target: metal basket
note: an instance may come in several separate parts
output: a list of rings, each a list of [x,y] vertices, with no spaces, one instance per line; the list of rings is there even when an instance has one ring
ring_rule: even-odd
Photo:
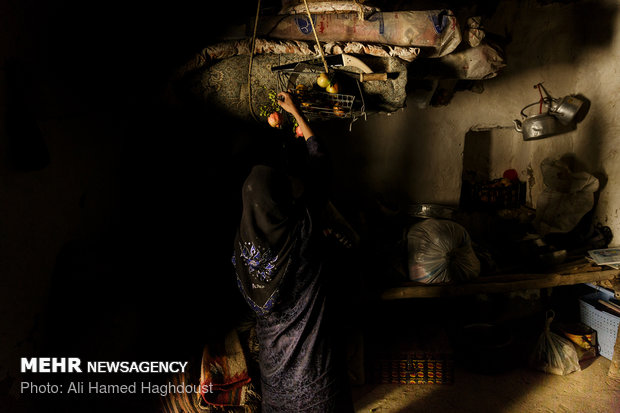
[[[304,94],[300,104],[301,110],[308,120],[322,120],[332,118],[351,118],[353,115],[353,109],[355,100],[355,96],[343,94],[333,94],[321,92],[313,92]]]
[[[281,90],[293,90],[297,101],[304,116],[310,121],[336,119],[355,119],[365,115],[365,106],[364,99],[359,82],[356,82],[359,95],[332,93],[328,93],[322,90],[324,89],[316,90],[312,84],[317,73],[312,71],[307,73],[303,72],[287,73],[278,73],[278,80]],[[299,80],[309,74],[313,80],[304,79],[304,82]],[[298,89],[300,85],[304,88]]]

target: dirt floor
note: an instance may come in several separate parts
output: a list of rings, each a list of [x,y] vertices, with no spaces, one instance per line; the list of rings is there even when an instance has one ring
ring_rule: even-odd
[[[456,366],[454,384],[430,385],[398,385],[394,384],[366,385],[352,388],[356,413],[381,412],[428,412],[439,413],[446,412],[525,413],[542,412],[565,413],[620,413],[620,382],[609,379],[607,375],[610,364],[609,359],[599,356],[589,365],[580,371],[564,376],[556,376],[524,368],[518,368],[511,371],[493,375],[485,375],[470,372]]]

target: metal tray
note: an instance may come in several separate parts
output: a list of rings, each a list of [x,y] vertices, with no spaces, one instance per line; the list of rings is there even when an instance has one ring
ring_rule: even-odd
[[[453,219],[456,212],[455,208],[443,205],[427,203],[417,203],[409,206],[408,212],[410,216],[421,218]]]

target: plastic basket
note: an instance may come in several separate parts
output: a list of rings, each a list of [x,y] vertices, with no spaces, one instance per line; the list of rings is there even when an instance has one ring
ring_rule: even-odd
[[[620,323],[620,317],[598,309],[597,300],[602,299],[606,300],[614,295],[610,292],[601,290],[584,296],[579,299],[581,322],[597,331],[597,337],[600,348],[600,355],[611,360],[613,353],[617,335],[618,327]]]
[[[526,196],[526,182],[511,183],[508,187],[502,184],[502,178],[482,183],[474,183],[463,181],[462,186],[460,203],[464,208],[491,209],[519,208],[520,206],[525,204]]]
[[[418,326],[415,335],[406,338],[395,335],[381,335],[374,344],[369,347],[370,377],[375,384],[450,384],[454,383],[455,360],[448,336],[444,330],[439,328]]]
[[[373,360],[372,371],[372,379],[374,384],[450,384],[454,383],[454,360],[447,355],[442,354],[410,353],[404,353],[392,358],[384,358]]]

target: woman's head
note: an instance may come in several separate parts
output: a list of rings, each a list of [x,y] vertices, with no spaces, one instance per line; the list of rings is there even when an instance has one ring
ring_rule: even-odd
[[[275,168],[263,165],[258,165],[253,167],[243,185],[242,192],[243,209],[241,223],[241,231],[245,231],[244,237],[257,238],[249,241],[263,241],[274,247],[278,245],[282,238],[292,225],[294,204],[291,182],[286,175]]]

